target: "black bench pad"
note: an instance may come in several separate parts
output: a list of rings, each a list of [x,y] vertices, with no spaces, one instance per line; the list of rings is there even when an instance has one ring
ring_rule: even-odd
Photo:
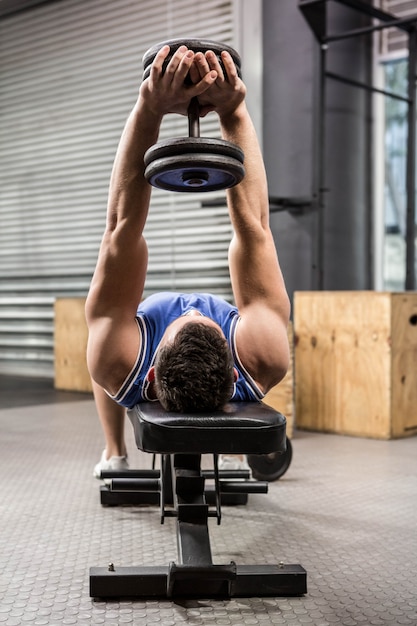
[[[162,454],[181,453],[189,453],[203,454],[207,453],[226,454],[266,454],[274,452],[286,452],[286,419],[282,414],[261,402],[241,402],[228,404],[222,411],[190,415],[165,411],[158,402],[138,404],[127,412],[134,428],[137,447],[146,452]]]

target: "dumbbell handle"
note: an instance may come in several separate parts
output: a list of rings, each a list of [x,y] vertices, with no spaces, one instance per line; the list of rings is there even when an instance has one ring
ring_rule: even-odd
[[[200,113],[199,103],[197,97],[193,97],[190,102],[187,113],[188,113],[188,117],[189,137],[198,138],[200,137],[200,120],[199,111]]]

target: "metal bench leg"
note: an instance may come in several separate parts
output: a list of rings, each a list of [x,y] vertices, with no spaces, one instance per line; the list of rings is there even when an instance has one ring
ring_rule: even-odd
[[[299,565],[250,565],[240,566],[232,562],[225,565],[215,565],[212,561],[208,524],[208,518],[212,516],[205,498],[204,477],[200,467],[201,455],[175,455],[173,459],[174,509],[163,511],[162,520],[167,516],[177,516],[178,563],[171,563],[167,566],[119,567],[112,565],[107,568],[101,567],[90,568],[90,597],[171,597],[175,596],[214,597],[285,596],[306,594],[306,571]],[[220,519],[219,509],[212,513]]]

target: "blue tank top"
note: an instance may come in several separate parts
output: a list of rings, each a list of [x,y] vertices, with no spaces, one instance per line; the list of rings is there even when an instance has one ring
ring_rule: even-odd
[[[116,402],[128,408],[132,407],[138,403],[151,400],[148,394],[149,386],[147,379],[147,373],[154,363],[159,344],[168,325],[179,317],[194,309],[215,321],[221,328],[230,347],[238,374],[238,379],[235,383],[231,401],[260,401],[265,396],[245,369],[239,358],[236,347],[236,331],[240,318],[237,308],[218,297],[210,294],[198,293],[187,294],[168,292],[162,292],[150,296],[139,305],[136,318],[141,339],[141,347],[134,366],[116,395],[111,396]]]

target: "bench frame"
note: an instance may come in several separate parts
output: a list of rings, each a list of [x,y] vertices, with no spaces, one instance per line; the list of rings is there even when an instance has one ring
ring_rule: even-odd
[[[165,566],[147,566],[121,567],[111,564],[107,567],[91,567],[90,572],[90,597],[161,597],[172,598],[176,596],[213,597],[285,596],[301,595],[307,593],[307,573],[301,565],[279,563],[274,565],[238,565],[232,561],[223,565],[213,564],[208,524],[209,517],[216,517],[219,525],[221,521],[222,494],[232,493],[267,492],[268,484],[255,481],[222,479],[217,463],[218,453],[214,452],[215,508],[209,508],[205,483],[207,474],[201,467],[201,454],[204,450],[191,454],[182,453],[161,454],[161,470],[157,478],[118,478],[113,480],[110,489],[125,491],[159,491],[162,524],[166,517],[175,517],[178,552],[177,562],[172,562]],[[138,420],[134,427],[142,448],[147,446],[138,433],[144,415],[137,411],[133,417],[130,413],[131,421]],[[235,440],[239,438],[239,427],[237,423]],[[190,433],[184,432],[185,442]],[[253,443],[244,445],[253,449]],[[241,440],[247,440],[247,433]],[[222,441],[221,448],[227,445]]]

